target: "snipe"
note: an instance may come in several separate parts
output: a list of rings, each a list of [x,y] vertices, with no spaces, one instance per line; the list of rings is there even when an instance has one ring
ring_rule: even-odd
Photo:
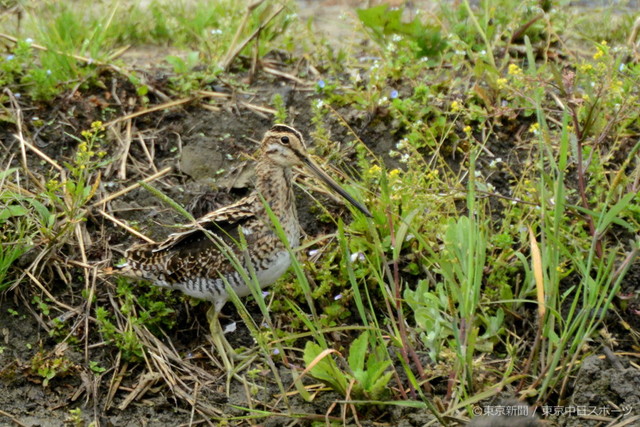
[[[252,292],[231,259],[236,259],[245,271],[254,271],[259,285],[263,288],[272,284],[287,270],[291,262],[290,253],[278,235],[265,207],[266,202],[280,223],[289,244],[292,248],[299,246],[301,237],[292,185],[292,168],[296,166],[305,167],[364,214],[370,217],[369,211],[346,192],[313,161],[308,154],[301,133],[292,127],[275,124],[265,135],[261,143],[261,153],[256,165],[256,187],[253,193],[237,202],[209,213],[199,219],[186,230],[170,235],[163,243],[135,245],[125,253],[127,263],[120,266],[122,274],[152,281],[156,285],[180,290],[189,296],[214,302],[208,314],[211,327],[212,339],[227,368],[231,366],[226,353],[235,354],[220,329],[218,314],[229,298],[226,283],[241,297],[248,295]],[[246,250],[241,249],[240,241],[246,241]]]

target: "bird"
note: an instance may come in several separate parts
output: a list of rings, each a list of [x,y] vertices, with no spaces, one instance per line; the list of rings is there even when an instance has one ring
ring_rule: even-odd
[[[191,297],[212,302],[211,308],[207,311],[212,341],[227,370],[234,368],[231,360],[237,355],[224,336],[219,321],[219,312],[229,299],[228,286],[239,298],[251,294],[250,271],[254,272],[260,288],[268,287],[286,272],[291,263],[292,250],[300,245],[301,235],[293,189],[293,167],[305,168],[332,190],[340,195],[367,217],[373,217],[368,209],[353,197],[325,172],[310,156],[301,132],[287,125],[275,124],[264,134],[255,167],[255,190],[243,199],[205,214],[183,230],[169,235],[163,242],[136,244],[125,252],[125,263],[118,266],[121,275],[150,281],[157,286],[179,290]],[[281,239],[272,218],[277,218],[286,239]]]

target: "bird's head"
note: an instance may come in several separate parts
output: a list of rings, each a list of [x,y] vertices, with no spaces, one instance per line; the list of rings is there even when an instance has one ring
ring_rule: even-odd
[[[263,156],[265,156],[272,162],[280,166],[285,167],[302,166],[308,155],[302,134],[294,128],[285,125],[275,124],[265,135],[262,142],[262,148]]]
[[[279,124],[275,124],[265,135],[262,142],[262,155],[268,159],[273,163],[285,168],[290,168],[296,166],[300,166],[305,168],[322,181],[329,187],[340,195],[368,217],[372,216],[368,210],[348,193],[313,161],[307,151],[303,136],[299,131],[289,126]]]

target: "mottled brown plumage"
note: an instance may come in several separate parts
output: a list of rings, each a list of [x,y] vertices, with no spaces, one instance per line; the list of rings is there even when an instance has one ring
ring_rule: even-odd
[[[121,266],[121,274],[150,280],[156,285],[180,290],[193,297],[213,301],[212,324],[216,329],[211,332],[220,352],[230,347],[220,335],[217,314],[228,299],[226,281],[240,297],[248,295],[251,291],[229,258],[232,253],[246,271],[254,270],[261,288],[270,285],[288,269],[291,261],[286,245],[277,235],[265,207],[265,201],[282,226],[290,246],[296,248],[300,242],[300,232],[292,186],[292,166],[304,166],[367,216],[372,215],[316,165],[307,153],[302,135],[296,129],[283,125],[274,125],[265,135],[261,144],[260,156],[256,165],[256,189],[252,194],[235,203],[209,213],[185,230],[171,235],[163,243],[135,245],[125,253],[127,263]],[[242,251],[238,242],[246,240],[246,251]]]

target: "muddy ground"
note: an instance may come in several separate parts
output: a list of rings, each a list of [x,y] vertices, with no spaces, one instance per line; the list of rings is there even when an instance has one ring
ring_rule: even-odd
[[[160,377],[146,378],[151,361],[123,364],[110,346],[103,344],[91,319],[88,330],[72,316],[64,320],[80,342],[87,342],[85,353],[72,347],[55,347],[60,337],[50,337],[48,331],[53,329],[28,300],[32,284],[27,281],[0,297],[0,425],[53,426],[82,425],[83,421],[98,420],[101,426],[129,426],[218,425],[205,415],[226,419],[247,414],[233,405],[302,414],[300,419],[274,418],[258,421],[259,426],[304,425],[325,421],[326,410],[339,396],[326,392],[310,404],[295,395],[285,404],[277,398],[281,391],[268,375],[268,366],[258,365],[257,385],[261,386],[248,404],[246,386],[233,380],[228,398],[225,392],[225,377],[208,355],[213,353],[204,319],[206,305],[181,302],[174,308],[175,327],[157,335],[154,351],[167,346],[190,365],[176,376],[189,385],[196,382],[204,386],[197,396],[199,405],[196,410]],[[197,100],[165,111],[147,114],[131,121],[133,134],[139,134],[152,156],[152,161],[140,144],[132,144],[126,179],[115,166],[105,171],[96,199],[100,199],[134,181],[169,166],[173,171],[156,182],[160,189],[179,202],[190,207],[195,216],[246,194],[251,188],[251,158],[263,133],[274,123],[272,115],[246,105],[269,106],[275,93],[281,94],[286,103],[291,123],[308,136],[311,129],[311,104],[316,98],[315,92],[287,79],[261,73],[252,88],[256,95],[233,94],[233,98],[214,104],[217,111],[205,110]],[[603,352],[584,361],[578,375],[568,381],[567,399],[557,404],[586,410],[607,407],[610,413],[595,413],[580,417],[575,414],[556,414],[547,418],[547,425],[586,426],[605,425],[603,419],[620,417],[622,422],[640,414],[640,371],[631,359]],[[41,150],[59,162],[68,159],[77,143],[71,138],[96,120],[115,119],[132,110],[116,103],[112,93],[96,90],[91,93],[61,98],[50,104],[22,105],[26,123],[36,116],[48,124],[28,129]],[[182,219],[146,191],[139,188],[108,204],[109,213],[127,221],[138,221],[144,233],[158,240],[173,230],[167,227]],[[90,261],[106,269],[137,239],[100,215],[96,208],[87,214],[87,229],[94,237],[95,245],[87,248]],[[623,286],[623,293],[632,299],[620,311],[608,317],[608,331],[618,343],[617,351],[637,352],[638,306],[633,299],[640,288],[640,269],[636,267]],[[340,111],[361,139],[377,154],[392,162],[387,155],[391,144],[399,138],[387,120]],[[433,419],[428,410],[388,409],[372,413],[361,425],[421,426]],[[30,362],[41,349],[50,354],[60,354],[73,363],[66,374],[55,377],[45,388],[40,375],[30,370]],[[299,191],[298,205],[302,227],[313,238],[333,231],[330,224],[318,222],[313,201]],[[49,288],[55,299],[69,307],[82,307],[82,302],[70,298],[84,285],[73,277],[69,281],[55,280]],[[236,322],[238,329],[227,336],[232,344],[252,346],[253,340],[233,305],[227,304],[223,326]],[[96,298],[106,305],[115,291],[112,278],[100,276],[96,286]],[[114,81],[118,100],[130,99],[135,89],[118,76],[105,74],[106,80]],[[348,141],[353,138],[335,116],[327,118],[333,141]],[[511,156],[512,148],[503,139],[486,148],[517,165],[517,156]],[[16,129],[0,129],[0,137],[7,147],[3,164],[17,147],[10,136]],[[335,215],[347,215],[339,202],[324,194],[315,194]],[[286,360],[275,359],[286,388],[293,382]],[[354,153],[347,148],[334,167],[343,170],[352,161]],[[87,369],[87,359],[109,368],[96,377]],[[152,69],[147,73],[158,89],[163,87],[163,72]],[[36,158],[30,159],[33,168],[46,176],[50,171]],[[507,191],[506,182],[496,175],[493,182],[498,191]],[[492,421],[482,425],[520,425],[512,421]],[[248,305],[258,323],[261,316],[255,304]],[[53,303],[51,309],[62,317],[67,312]],[[237,419],[228,423],[242,425],[254,422]],[[535,421],[522,419],[522,425],[535,425]],[[344,7],[344,3],[328,2],[331,7]],[[499,405],[501,400],[491,400],[485,405]],[[120,149],[112,138],[110,150]],[[111,386],[122,371],[117,388]],[[326,9],[332,17],[339,9]],[[104,117],[107,106],[115,111]],[[80,407],[81,415],[69,412]],[[223,85],[211,89],[226,91]]]

